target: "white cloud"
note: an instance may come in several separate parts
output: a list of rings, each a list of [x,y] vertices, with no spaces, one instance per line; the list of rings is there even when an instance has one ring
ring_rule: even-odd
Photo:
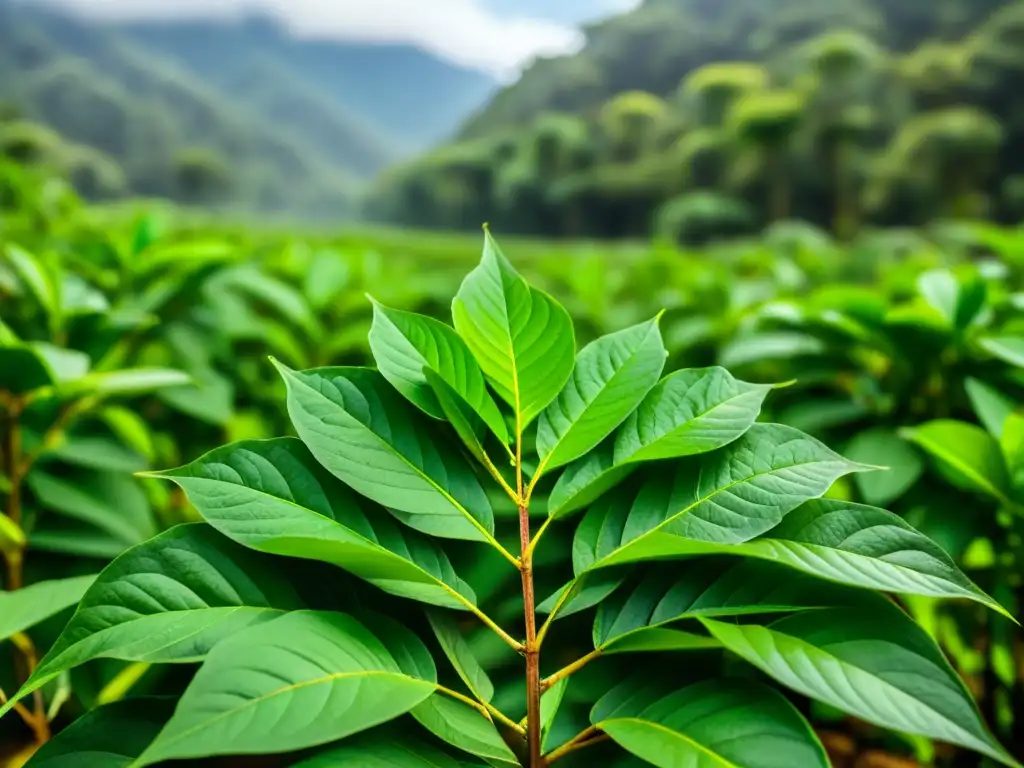
[[[265,11],[282,20],[298,35],[368,41],[413,43],[457,63],[486,70],[504,78],[514,76],[522,66],[538,55],[553,55],[576,51],[583,42],[577,29],[536,18],[499,16],[485,9],[478,0],[50,0],[94,18],[117,19],[204,18],[235,16],[247,10]],[[612,0],[617,4],[632,0]]]

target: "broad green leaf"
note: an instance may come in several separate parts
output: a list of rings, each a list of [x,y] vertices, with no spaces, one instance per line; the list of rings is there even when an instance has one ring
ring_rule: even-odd
[[[1003,608],[968,579],[941,547],[906,523],[901,517],[882,509],[840,501],[823,499],[808,502],[785,517],[779,525],[761,537],[741,545],[734,550],[739,554],[772,560],[823,578],[857,587],[903,594],[934,597],[971,599],[1005,614]]]
[[[577,530],[573,548],[574,569],[578,575],[591,568],[702,551],[698,543],[738,544],[762,534],[778,524],[785,515],[804,502],[822,496],[840,476],[869,468],[846,460],[816,440],[790,427],[774,424],[754,424],[741,438],[714,452],[679,460],[670,468],[653,471],[636,496],[624,486],[593,504]]]
[[[302,292],[312,307],[319,311],[325,310],[350,283],[351,275],[349,264],[343,255],[335,251],[322,250],[313,254],[305,272]]]
[[[608,650],[629,638],[642,646],[647,636],[656,637],[655,628],[687,618],[733,616],[790,612],[840,604],[856,604],[861,593],[814,578],[771,563],[720,557],[692,559],[681,563],[659,564],[650,568],[628,589],[622,589],[601,603],[595,616],[593,638],[595,649]]]
[[[538,605],[536,611],[541,614],[550,614],[557,608],[556,620],[590,608],[600,603],[616,590],[627,579],[627,574],[623,568],[605,568],[585,573],[566,584]]]
[[[724,346],[719,352],[718,363],[727,368],[731,368],[758,363],[768,360],[789,360],[803,356],[817,357],[827,352],[827,347],[823,341],[809,334],[797,332],[778,331],[758,333],[735,339]]]
[[[624,421],[659,380],[667,355],[658,326],[658,317],[650,321],[600,338],[583,348],[577,356],[572,374],[555,400],[542,413],[538,424],[537,449],[543,467],[550,469],[566,464],[589,452]]]
[[[918,279],[918,289],[927,302],[941,314],[951,328],[957,330],[964,330],[974,321],[984,306],[987,292],[985,282],[976,276],[962,282],[948,269],[935,269],[922,274]]]
[[[32,768],[128,768],[146,749],[170,717],[175,703],[173,698],[141,697],[111,703],[91,710],[65,728],[36,752],[28,764]]]
[[[97,576],[94,575],[39,582],[15,591],[0,592],[0,641],[26,630],[62,611],[77,604]]]
[[[547,752],[550,748],[548,737],[562,702],[567,687],[570,681],[568,676],[560,680],[542,694],[540,702],[541,712],[541,744],[542,752]]]
[[[715,450],[735,440],[748,430],[755,421],[771,385],[752,384],[737,380],[723,367],[680,370],[663,378],[648,394],[617,432],[615,444],[615,464],[683,457]]]
[[[453,302],[452,311],[454,326],[473,354],[493,388],[515,411],[519,427],[522,431],[557,395],[572,373],[575,344],[572,322],[567,312],[550,296],[528,285],[503,255],[490,233],[486,232],[481,263],[464,280]]]
[[[294,768],[463,768],[463,764],[432,746],[416,739],[412,739],[398,729],[385,729],[377,728],[371,732],[346,739],[337,747],[329,749],[313,757],[295,764]]]
[[[432,604],[459,609],[476,602],[471,588],[457,576],[444,552],[436,543],[416,532],[400,526],[386,511],[357,496],[319,465],[302,442],[294,438],[240,441],[213,451],[184,467],[151,474],[177,482],[206,521],[226,536],[247,547],[266,553],[323,561],[336,565],[388,592]]]
[[[726,647],[789,688],[879,726],[956,744],[981,752],[1006,765],[1017,765],[987,731],[969,693],[931,638],[896,606],[879,596],[875,605],[858,608],[845,607],[799,613],[764,626],[731,624],[709,619],[700,619]]]
[[[938,460],[956,484],[966,489],[986,493],[1004,503],[1009,503],[1009,478],[999,445],[994,438],[977,425],[951,420],[935,420],[903,431],[904,435]]]
[[[896,431],[883,427],[875,427],[859,433],[849,442],[844,453],[847,458],[855,462],[880,466],[886,468],[875,472],[859,473],[853,477],[863,500],[869,504],[885,506],[899,498],[915,484],[924,471],[924,461],[916,450],[900,437]]]
[[[507,444],[509,437],[502,415],[487,389],[482,371],[462,338],[450,327],[432,318],[387,308],[374,301],[373,307],[374,317],[369,339],[373,356],[382,375],[411,402],[433,418],[445,420],[446,413],[425,375],[425,370],[431,370],[471,407],[498,439]]]
[[[430,386],[444,415],[471,454],[483,465],[487,466],[490,460],[483,445],[483,440],[486,428],[481,418],[459,394],[437,374],[428,368],[424,370],[424,375]]]
[[[1015,409],[1015,402],[997,389],[980,380],[968,377],[964,382],[966,391],[972,404],[973,409],[979,420],[988,432],[998,440],[1002,436],[1004,424],[1007,418]]]
[[[567,466],[559,477],[548,498],[548,515],[555,519],[563,518],[574,512],[586,507],[631,475],[640,465],[635,463],[615,464],[613,437],[609,438],[588,454]]]
[[[440,693],[436,693],[410,711],[413,717],[430,732],[447,743],[459,749],[487,760],[491,765],[510,768],[520,766],[514,754],[506,744],[494,724],[479,711],[463,702],[452,699]]]
[[[282,611],[304,608],[305,604],[272,559],[252,552],[228,540],[205,524],[180,525],[124,553],[105,568],[85,593],[73,618],[13,701],[20,699],[69,669],[98,658],[159,662],[190,662],[202,659],[214,645],[250,626],[278,616]]]
[[[122,472],[90,470],[80,471],[73,476],[55,476],[38,468],[27,477],[27,483],[42,508],[77,520],[108,534],[121,544],[122,549],[142,543],[158,532],[144,491],[132,477]]]
[[[758,682],[735,679],[718,679],[677,686],[662,682],[627,681],[606,694],[595,706],[591,714],[594,725],[631,753],[660,768],[796,768],[829,768],[829,759],[810,726],[799,713],[781,694]]]
[[[430,611],[427,615],[430,624],[446,656],[459,676],[473,695],[480,701],[490,702],[494,695],[494,686],[486,672],[477,660],[453,617],[436,611]]]
[[[287,385],[289,414],[299,436],[322,465],[356,491],[400,514],[401,521],[423,532],[439,537],[485,541],[493,540],[493,513],[486,495],[471,467],[448,443],[432,434],[427,426],[377,371],[365,368],[336,367],[297,372],[276,363]]]
[[[203,370],[199,372],[193,371],[194,386],[174,386],[159,390],[158,397],[170,407],[200,421],[216,425],[227,425],[233,414],[235,392],[233,383],[221,374],[211,370]]]
[[[71,435],[56,447],[46,450],[41,454],[41,458],[58,460],[81,467],[104,470],[132,473],[146,468],[148,461],[137,453],[124,447],[118,442],[105,437],[94,437]]]
[[[1024,416],[1014,413],[1009,416],[1004,425],[1000,445],[1011,481],[1015,488],[1021,488],[1024,484]]]
[[[54,277],[39,258],[22,248],[13,244],[8,244],[4,250],[6,259],[39,306],[47,315],[54,316],[59,313],[60,306],[59,291]]]
[[[50,385],[57,379],[49,363],[35,348],[27,343],[0,347],[0,390],[16,395],[20,395]]]
[[[285,753],[327,743],[365,730],[398,717],[429,697],[436,689],[436,674],[427,652],[418,639],[398,623],[380,618],[369,627],[347,614],[311,611],[297,611],[239,633],[213,649],[181,698],[171,719],[138,761],[139,766],[152,765],[161,761],[222,755]]]
[[[1005,362],[1017,367],[1024,367],[1024,337],[1009,336],[983,338],[979,342],[980,346],[992,355]]]
[[[61,394],[67,396],[92,395],[102,397],[127,396],[135,396],[166,389],[170,389],[189,385],[193,383],[191,377],[181,371],[171,369],[151,368],[140,368],[106,372],[95,372],[87,374],[60,388]]]
[[[652,389],[611,438],[565,469],[549,496],[548,505],[549,514],[557,519],[588,505],[633,472],[636,462],[683,457],[717,449],[740,437],[756,420],[765,397],[772,387],[768,385],[756,385],[736,380],[722,367],[688,369],[669,374]]]

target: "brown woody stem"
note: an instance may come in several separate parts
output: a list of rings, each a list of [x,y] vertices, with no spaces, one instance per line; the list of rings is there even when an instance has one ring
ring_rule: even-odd
[[[7,401],[7,409],[4,427],[4,442],[3,446],[4,470],[10,484],[5,511],[7,515],[16,525],[20,525],[22,517],[21,498],[21,484],[28,467],[23,462],[20,419],[25,405],[22,399],[15,397]],[[42,744],[49,740],[51,734],[41,689],[34,693],[34,711],[30,712],[20,704],[15,709],[33,732],[37,744]],[[19,686],[24,683],[33,672],[37,664],[38,656],[31,638],[22,632],[10,637],[19,654],[15,662]],[[5,554],[5,589],[11,592],[23,587],[23,551],[15,548]]]
[[[521,548],[521,570],[524,605],[526,637],[525,648],[527,695],[527,732],[530,760],[530,768],[543,768],[544,764],[541,752],[540,711],[540,697],[541,693],[539,667],[539,648],[537,642],[532,557],[530,546],[529,514],[526,506],[519,506],[519,513]]]

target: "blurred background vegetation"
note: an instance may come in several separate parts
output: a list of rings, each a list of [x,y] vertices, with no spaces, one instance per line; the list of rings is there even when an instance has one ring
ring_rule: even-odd
[[[645,0],[635,9],[586,26],[586,45],[575,55],[539,58],[510,86],[411,46],[298,39],[269,17],[251,16],[235,22],[191,20],[92,24],[33,2],[0,0],[0,152],[17,159],[61,165],[81,194],[92,200],[161,196],[192,206],[336,221],[359,218],[405,226],[474,230],[487,220],[499,231],[559,237],[643,237],[653,233],[687,243],[760,230],[775,220],[801,217],[846,239],[866,225],[917,225],[937,218],[962,217],[1017,221],[1024,211],[1024,2],[1009,0]]]

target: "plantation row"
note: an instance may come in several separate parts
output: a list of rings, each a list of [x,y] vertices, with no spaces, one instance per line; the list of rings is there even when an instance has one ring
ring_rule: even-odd
[[[865,754],[904,755],[926,765],[1014,764],[1024,757],[1024,650],[1019,629],[1024,478],[1024,234],[980,225],[870,235],[842,248],[815,230],[779,225],[762,239],[691,253],[660,246],[560,245],[500,238],[506,257],[485,238],[384,232],[305,237],[193,224],[172,228],[159,217],[62,209],[52,195],[5,218],[0,235],[0,406],[3,410],[0,539],[5,566],[0,605],[0,687],[7,703],[0,738],[10,764],[73,766],[82,750],[112,753],[121,765],[217,755],[282,754],[280,765],[635,765],[676,765],[700,755],[745,768],[825,765],[846,766]],[[379,676],[362,687],[348,677]]]

